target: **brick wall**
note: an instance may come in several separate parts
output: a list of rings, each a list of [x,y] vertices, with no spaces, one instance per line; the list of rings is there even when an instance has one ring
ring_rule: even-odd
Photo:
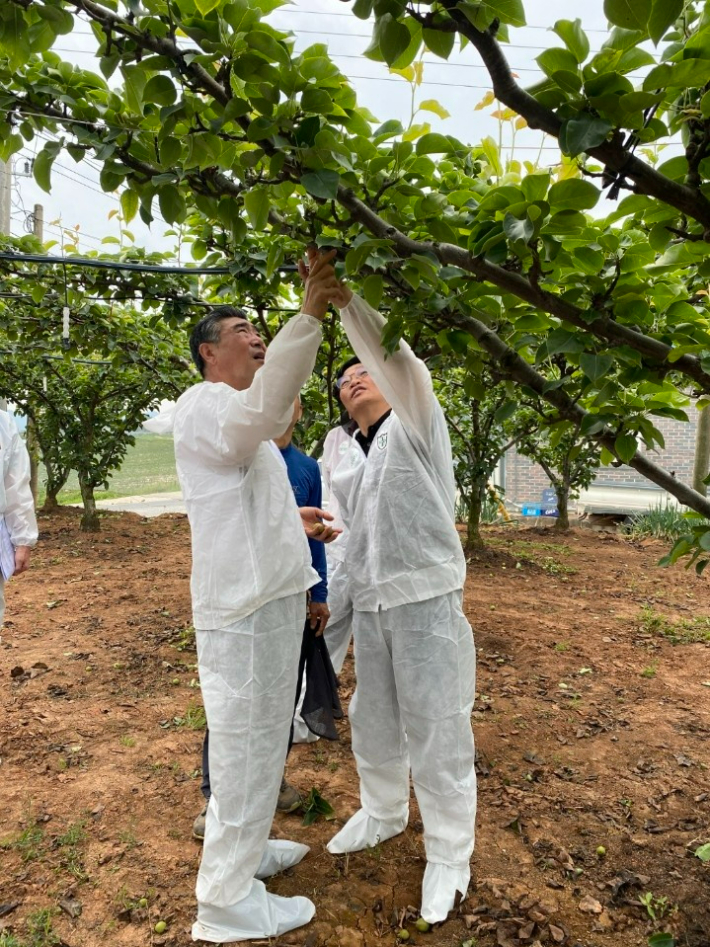
[[[687,483],[691,483],[698,412],[692,406],[687,410],[689,423],[659,418],[654,422],[665,438],[665,449],[647,452],[653,461],[668,470],[674,472],[678,480]],[[543,489],[549,486],[548,478],[540,467],[521,455],[514,448],[509,450],[505,458],[505,495],[507,500],[517,504],[539,500]],[[595,482],[598,486],[619,485],[656,487],[631,468],[625,465],[619,467],[600,467]]]

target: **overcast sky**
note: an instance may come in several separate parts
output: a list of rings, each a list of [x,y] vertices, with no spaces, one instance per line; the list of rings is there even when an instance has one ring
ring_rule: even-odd
[[[326,42],[334,62],[352,81],[361,104],[369,108],[381,121],[393,118],[409,123],[411,97],[407,82],[391,75],[385,65],[372,62],[361,55],[369,43],[371,24],[354,18],[349,4],[330,0],[296,0],[273,14],[269,21],[278,28],[294,33],[297,52],[316,42]],[[108,221],[110,211],[118,207],[117,195],[104,195],[98,182],[100,168],[96,162],[76,162],[65,152],[55,161],[50,196],[39,189],[31,176],[24,175],[26,161],[45,143],[38,138],[14,160],[15,180],[12,232],[18,236],[25,231],[25,220],[36,202],[44,205],[45,239],[59,239],[59,231],[53,221],[60,218],[66,228],[80,227],[80,250],[100,249],[102,237],[117,234],[116,220]],[[487,75],[474,48],[469,46],[461,53],[455,50],[447,63],[428,55],[419,99],[437,99],[452,115],[444,121],[429,112],[416,119],[430,121],[433,129],[448,133],[471,145],[490,135],[498,141],[499,123],[489,115],[493,108],[477,111],[473,108],[488,91]],[[511,43],[507,50],[510,63],[524,86],[542,77],[534,59],[547,47],[564,44],[549,28],[559,18],[581,18],[593,50],[597,50],[607,35],[601,0],[525,0],[528,27],[511,30]],[[93,52],[95,44],[88,25],[81,24],[72,34],[58,38],[56,49],[68,60],[99,71]],[[168,226],[157,220],[149,230],[136,217],[130,226],[138,244],[153,249],[168,249],[175,241],[163,235]],[[540,133],[524,130],[516,138],[516,158],[535,160],[542,142]],[[560,155],[552,140],[544,141],[541,164],[554,165]],[[505,129],[505,144],[510,145],[510,128]]]

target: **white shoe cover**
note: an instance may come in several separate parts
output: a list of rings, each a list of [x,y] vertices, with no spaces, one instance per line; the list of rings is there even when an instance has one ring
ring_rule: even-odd
[[[256,879],[264,879],[294,866],[300,862],[310,850],[307,845],[286,840],[278,839],[269,839],[260,864],[255,875]]]
[[[198,904],[198,918],[192,928],[192,939],[220,944],[246,940],[276,937],[309,923],[315,914],[315,905],[305,897],[283,897],[267,892],[263,882],[254,880],[250,891],[246,898],[227,908],[206,904]]]
[[[318,735],[313,733],[307,726],[300,716],[294,716],[294,729],[293,740],[294,744],[307,744],[317,742],[320,738]]]
[[[370,816],[361,808],[332,839],[327,845],[328,851],[332,854],[341,854],[370,848],[403,832],[408,822],[408,814],[398,818],[382,820]]]
[[[445,864],[428,862],[426,866],[422,886],[422,898],[421,917],[430,924],[444,921],[454,906],[457,892],[461,892],[462,898],[466,895],[470,880],[470,866],[455,868]]]

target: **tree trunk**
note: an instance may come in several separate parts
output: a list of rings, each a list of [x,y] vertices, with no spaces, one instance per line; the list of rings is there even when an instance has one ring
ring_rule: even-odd
[[[94,488],[80,472],[79,475],[79,482],[84,509],[81,521],[80,527],[82,531],[91,532],[96,532],[100,531],[100,522],[95,502],[94,492]]]
[[[692,485],[695,490],[703,496],[707,496],[707,486],[703,481],[710,472],[710,409],[706,405],[699,413],[696,438],[694,464]]]
[[[566,482],[562,482],[554,484],[557,500],[558,516],[555,525],[556,530],[565,531],[570,529],[569,516],[569,497],[570,485]]]
[[[58,509],[60,505],[57,499],[57,495],[60,488],[56,490],[51,490],[48,488],[42,508],[42,512],[52,512]]]
[[[34,421],[29,417],[27,422],[26,445],[30,460],[30,486],[35,508],[37,508],[38,502],[38,485],[39,463],[39,444],[37,439],[36,426]]]
[[[468,501],[467,532],[465,547],[466,552],[480,551],[485,547],[480,530],[480,525],[482,510],[482,495],[480,490],[474,490]]]

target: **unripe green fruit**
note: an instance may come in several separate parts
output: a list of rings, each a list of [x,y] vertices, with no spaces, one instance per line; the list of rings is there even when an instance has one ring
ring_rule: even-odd
[[[154,930],[156,934],[161,934],[165,932],[167,928],[167,924],[163,921],[159,921],[159,922],[155,924]]]

